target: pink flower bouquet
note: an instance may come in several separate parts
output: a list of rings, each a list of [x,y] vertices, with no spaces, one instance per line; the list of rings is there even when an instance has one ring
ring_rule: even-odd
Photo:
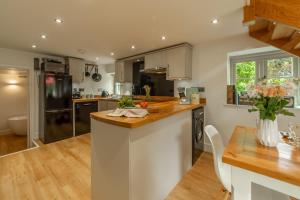
[[[263,80],[256,84],[257,85],[252,85],[248,88],[247,93],[253,103],[253,107],[247,111],[254,112],[258,111],[260,115],[260,119],[264,120],[266,119],[274,121],[277,115],[281,114],[289,116],[294,116],[294,114],[283,108],[289,103],[284,97],[288,96],[292,96],[296,88],[295,84],[291,81],[287,81],[282,84],[270,84],[267,80]]]

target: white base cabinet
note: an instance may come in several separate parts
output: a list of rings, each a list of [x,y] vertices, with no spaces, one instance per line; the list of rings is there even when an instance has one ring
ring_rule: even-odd
[[[136,128],[132,129],[110,124],[92,119],[91,141],[92,151],[92,164],[91,168],[92,188],[92,200],[161,200],[166,198],[168,194],[176,185],[184,175],[192,167],[192,124],[191,111],[186,111],[152,123]]]

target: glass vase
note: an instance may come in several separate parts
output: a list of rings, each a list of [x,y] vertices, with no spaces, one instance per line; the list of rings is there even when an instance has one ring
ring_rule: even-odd
[[[265,120],[259,119],[257,125],[257,137],[261,144],[265,146],[272,147],[276,147],[280,140],[280,134],[278,128],[277,117],[274,121],[266,119]]]

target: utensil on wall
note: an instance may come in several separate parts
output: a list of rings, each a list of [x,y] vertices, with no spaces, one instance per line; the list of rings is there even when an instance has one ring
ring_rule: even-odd
[[[89,70],[88,72],[89,68],[87,64],[85,67],[85,77],[90,77],[90,73]]]
[[[96,82],[97,82],[101,81],[102,77],[101,74],[98,73],[98,66],[95,67],[95,72],[92,76],[92,79]]]

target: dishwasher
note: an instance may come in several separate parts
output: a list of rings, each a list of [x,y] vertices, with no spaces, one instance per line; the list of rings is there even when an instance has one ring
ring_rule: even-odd
[[[91,129],[91,124],[90,113],[94,112],[98,112],[98,101],[94,101],[96,102],[86,102],[76,103],[75,106],[75,136],[81,135],[83,134],[90,133]]]

